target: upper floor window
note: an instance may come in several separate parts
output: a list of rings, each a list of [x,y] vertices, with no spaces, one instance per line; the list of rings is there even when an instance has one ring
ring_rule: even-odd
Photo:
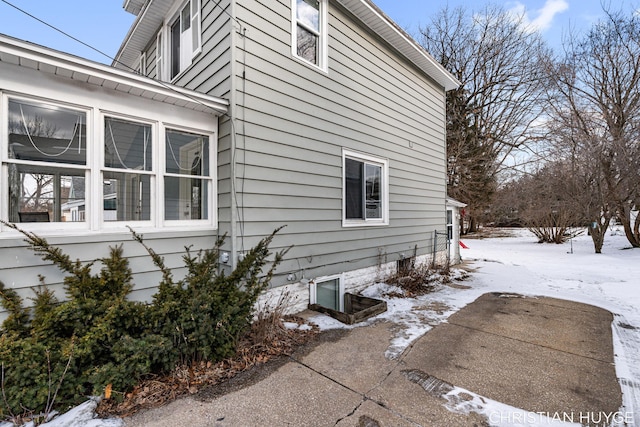
[[[344,178],[343,187],[343,226],[374,225],[388,225],[388,212],[389,208],[388,193],[388,160],[378,158],[344,150],[343,155],[343,174]]]
[[[163,75],[168,75],[170,79],[174,79],[192,64],[193,58],[202,50],[201,17],[201,0],[189,0],[172,13],[167,24],[158,34],[156,42],[156,58],[158,78],[162,79]],[[164,38],[162,33],[167,34]]]
[[[142,51],[136,63],[134,68],[135,70],[139,75],[146,76],[147,69],[146,58],[146,53]]]
[[[327,41],[327,0],[292,0],[292,49],[295,56],[326,71]]]

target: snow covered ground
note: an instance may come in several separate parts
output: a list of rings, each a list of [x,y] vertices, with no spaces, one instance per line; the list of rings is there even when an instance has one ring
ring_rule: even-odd
[[[469,279],[459,282],[469,288],[464,289],[439,285],[437,292],[413,299],[386,298],[389,310],[380,316],[403,326],[403,331],[397,335],[387,352],[387,357],[396,357],[413,341],[460,309],[487,292],[509,292],[532,296],[546,296],[586,303],[604,308],[614,314],[613,330],[616,370],[623,393],[623,406],[613,421],[613,425],[640,425],[640,249],[630,249],[626,237],[618,235],[607,235],[602,254],[594,254],[590,236],[580,236],[563,245],[538,245],[532,234],[523,230],[512,231],[513,237],[464,240],[469,249],[463,250],[462,257],[473,270]],[[518,415],[509,420],[490,420],[491,424],[502,427],[549,425],[579,425],[513,408],[460,389],[455,389],[450,394],[449,408],[454,411],[473,411],[488,414],[509,412]],[[95,420],[90,407],[71,416],[65,414],[44,427],[73,427],[77,426],[114,427],[121,425],[119,420]],[[347,327],[323,314],[311,319],[325,329]],[[389,286],[377,283],[366,290],[365,295],[380,297],[389,291]],[[468,402],[462,402],[454,396],[463,392],[472,395],[474,399]]]
[[[473,271],[470,278],[460,283],[469,286],[469,290],[442,286],[435,292],[416,299],[387,299],[389,310],[381,316],[405,326],[403,333],[397,336],[387,351],[387,357],[397,356],[415,339],[482,295],[489,292],[508,292],[531,296],[546,296],[580,302],[604,308],[614,314],[614,321],[612,325],[616,370],[623,393],[623,407],[612,418],[612,425],[640,425],[640,249],[632,249],[624,236],[618,232],[606,236],[602,254],[595,254],[591,238],[585,234],[562,245],[536,243],[535,236],[526,230],[509,230],[512,237],[464,240],[469,249],[462,249],[462,258]],[[575,425],[552,417],[544,419],[516,408],[511,408],[512,413],[521,415],[505,422],[497,420],[491,424],[500,426]],[[450,410],[479,412],[489,414],[498,412],[505,413],[504,404],[481,397],[488,403],[480,404],[473,401],[467,404],[450,404]],[[382,297],[388,290],[387,285],[379,284],[369,288],[364,294],[374,297]],[[318,316],[310,320],[320,323],[322,328],[345,327],[325,316]],[[463,392],[475,395],[465,390],[454,390],[453,394]]]

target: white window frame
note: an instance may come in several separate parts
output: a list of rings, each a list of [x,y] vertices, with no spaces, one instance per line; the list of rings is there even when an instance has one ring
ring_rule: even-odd
[[[41,164],[45,167],[60,168],[66,168],[78,170],[84,170],[85,180],[85,206],[92,202],[90,191],[93,174],[92,156],[95,155],[91,136],[93,119],[92,108],[68,103],[62,101],[24,94],[0,92],[0,128],[0,140],[4,143],[0,145],[0,218],[9,221],[9,209],[8,205],[9,191],[8,185],[9,179],[9,164],[27,164],[36,165]],[[83,112],[86,119],[85,127],[86,161],[85,165],[62,164],[53,162],[50,163],[9,159],[8,150],[4,142],[9,141],[9,128],[8,124],[9,108],[9,100],[20,102],[43,104],[53,107],[58,107]],[[91,218],[76,222],[56,222],[52,220],[48,222],[23,222],[19,224],[22,229],[34,232],[39,232],[53,230],[85,230],[91,227]],[[1,226],[0,231],[5,227]]]
[[[309,287],[310,294],[309,298],[310,304],[317,304],[317,285],[321,283],[336,280],[338,280],[339,288],[338,286],[339,298],[339,311],[344,313],[344,296],[345,292],[344,275],[342,274],[336,274],[338,275],[326,276],[317,278],[309,282],[310,288]]]
[[[164,42],[164,32],[162,28],[158,33],[156,37],[156,79],[160,80],[164,80],[165,73],[164,71],[165,65],[164,56],[165,58],[164,51],[165,47]]]
[[[201,130],[165,123],[160,126],[159,145],[158,149],[160,160],[160,167],[158,174],[159,187],[157,197],[163,208],[159,215],[161,215],[160,221],[165,226],[193,226],[197,225],[206,226],[212,223],[217,225],[217,212],[215,209],[215,202],[217,182],[217,150],[215,149],[217,142],[214,133],[208,132]],[[165,189],[164,185],[166,177],[173,177],[184,178],[189,176],[179,174],[167,173],[166,168],[166,162],[167,156],[165,143],[167,130],[197,134],[204,136],[208,136],[209,164],[209,173],[207,189],[207,207],[208,219],[170,220],[165,219],[165,209],[164,205]]]
[[[381,226],[389,225],[389,160],[365,154],[343,148],[342,153],[342,222],[343,227]],[[362,219],[346,219],[347,211],[346,202],[347,198],[346,177],[346,160],[347,158],[359,161],[365,164],[370,164],[382,167],[381,177],[382,181],[381,189],[382,205],[382,218]]]
[[[142,220],[104,221],[104,209],[98,209],[98,215],[101,228],[107,229],[112,228],[121,228],[122,226],[131,225],[135,227],[146,227],[153,226],[156,222],[158,205],[157,189],[158,171],[156,158],[158,157],[157,150],[157,131],[158,123],[138,117],[134,117],[108,112],[101,112],[100,117],[101,129],[100,138],[101,142],[100,147],[100,152],[97,156],[99,159],[99,179],[102,184],[105,172],[112,172],[130,174],[146,175],[150,176],[150,220]],[[149,125],[151,129],[150,143],[152,150],[151,171],[137,170],[131,170],[106,167],[104,155],[106,141],[108,136],[104,132],[104,128],[107,118],[126,121],[143,125]],[[104,186],[100,184],[99,203],[103,207],[104,199]]]
[[[160,111],[142,111],[125,105],[110,105],[110,102],[96,102],[90,97],[79,97],[79,104],[73,104],[59,100],[64,96],[63,92],[51,91],[51,97],[40,96],[33,93],[0,91],[0,218],[5,220],[9,219],[9,209],[7,201],[9,197],[8,178],[10,164],[41,164],[37,162],[9,159],[6,143],[9,139],[8,113],[9,101],[37,103],[79,111],[86,114],[86,165],[65,164],[61,166],[53,162],[44,166],[69,168],[85,171],[85,220],[77,222],[23,222],[18,224],[22,229],[36,232],[42,235],[65,235],[69,232],[82,233],[120,232],[129,233],[127,225],[156,232],[163,232],[175,230],[218,229],[217,198],[217,126],[200,128],[196,122],[186,117],[187,121],[182,122]],[[105,170],[122,172],[104,166],[105,122],[106,117],[151,125],[152,171],[135,171],[151,176],[150,220],[133,221],[104,221],[104,203],[102,174]],[[164,153],[165,129],[188,132],[208,137],[209,155],[209,172],[207,188],[207,219],[164,221],[165,212],[164,199],[165,160]],[[11,229],[0,224],[0,237],[11,237],[15,232]]]
[[[156,38],[156,58],[157,78],[161,80],[172,81],[179,79],[182,74],[193,64],[194,58],[202,52],[202,45],[201,0],[188,0],[175,5],[168,14],[163,25],[159,31]],[[173,56],[171,26],[182,18],[181,14],[185,7],[189,7],[190,11],[190,26],[188,30],[189,34],[184,37],[189,40],[191,46],[191,50],[188,63],[183,63],[179,58],[179,71],[172,77],[172,66]],[[183,52],[183,47],[181,43],[180,52]]]
[[[146,52],[141,52],[137,62],[134,68],[139,75],[146,76],[147,65],[146,56]]]
[[[291,0],[291,31],[292,37],[291,41],[292,55],[296,60],[325,72],[328,72],[328,0],[318,0],[319,4],[319,33],[303,24],[298,22],[297,15],[297,0]],[[299,24],[309,31],[317,35],[319,39],[318,54],[318,63],[316,64],[298,55],[297,36]]]

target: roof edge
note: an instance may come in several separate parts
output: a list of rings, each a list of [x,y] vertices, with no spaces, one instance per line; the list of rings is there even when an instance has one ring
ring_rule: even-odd
[[[166,83],[157,81],[144,76],[62,52],[29,42],[0,34],[0,51],[22,58],[45,64],[72,72],[82,73],[97,77],[118,84],[127,85],[138,89],[151,91],[168,98],[178,99],[187,104],[198,104],[203,105],[215,111],[217,115],[226,114],[229,104],[226,100]]]

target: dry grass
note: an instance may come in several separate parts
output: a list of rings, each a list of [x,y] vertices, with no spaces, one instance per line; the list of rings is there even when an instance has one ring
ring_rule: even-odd
[[[400,269],[394,274],[388,277],[384,282],[388,284],[398,286],[404,291],[404,295],[397,295],[401,297],[413,297],[426,294],[434,291],[437,284],[449,282],[449,270],[448,266],[442,267],[434,267],[426,265],[418,265],[410,268]]]

